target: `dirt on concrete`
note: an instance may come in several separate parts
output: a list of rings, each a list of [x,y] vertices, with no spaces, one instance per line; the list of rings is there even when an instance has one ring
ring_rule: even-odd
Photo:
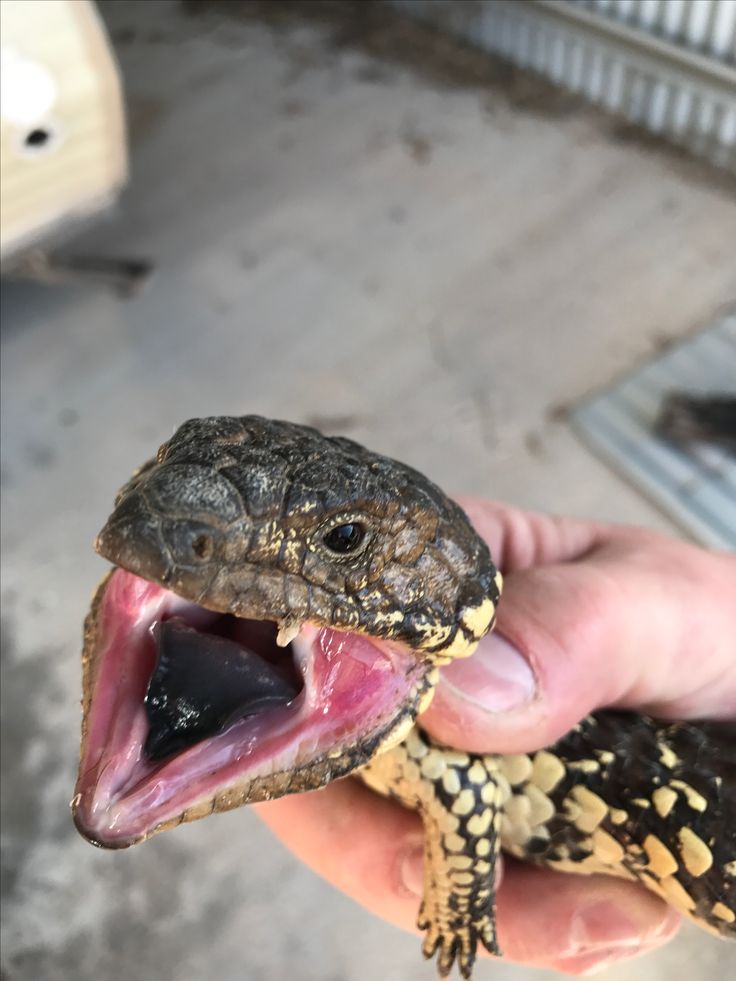
[[[391,68],[413,71],[426,83],[445,88],[476,89],[489,115],[503,108],[547,118],[566,117],[576,113],[594,121],[596,128],[612,142],[627,144],[639,153],[659,156],[681,176],[733,194],[736,189],[736,175],[694,157],[687,150],[632,124],[620,116],[604,112],[586,102],[583,98],[560,87],[491,53],[475,48],[431,26],[403,15],[381,0],[206,0],[181,0],[184,11],[192,17],[224,20],[233,18],[257,21],[284,32],[310,24],[320,27],[326,48],[337,52],[347,49],[361,51]],[[378,64],[359,67],[361,80],[378,84],[390,82],[392,75]],[[426,158],[426,148],[419,148],[418,155]],[[457,7],[461,7],[467,0],[457,0]]]

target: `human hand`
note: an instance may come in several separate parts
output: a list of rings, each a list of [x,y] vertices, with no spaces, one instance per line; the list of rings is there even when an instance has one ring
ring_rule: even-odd
[[[644,530],[530,514],[475,498],[460,501],[504,574],[505,585],[496,632],[484,638],[474,656],[445,667],[434,701],[420,722],[439,741],[468,751],[506,753],[533,751],[554,742],[590,711],[605,706],[632,708],[660,718],[734,718],[736,714],[736,557],[712,552]],[[506,959],[577,974],[657,947],[675,934],[680,916],[640,885],[607,877],[566,875],[506,860],[498,895],[498,938]],[[414,930],[422,888],[422,830],[418,816],[371,792],[356,780],[344,780],[319,791],[258,805],[260,815],[293,852],[329,881],[380,916],[407,929]]]

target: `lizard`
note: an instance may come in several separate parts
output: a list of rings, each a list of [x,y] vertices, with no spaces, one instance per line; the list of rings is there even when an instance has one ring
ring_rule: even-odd
[[[736,939],[736,725],[731,722],[662,722],[635,713],[606,708],[585,718],[554,745],[526,755],[473,754],[436,743],[420,726],[444,665],[470,655],[495,623],[503,576],[464,511],[423,474],[346,438],[325,436],[310,427],[253,416],[190,419],[125,483],[95,546],[113,565],[94,596],[84,629],[81,759],[72,810],[77,829],[93,844],[117,849],[219,811],[319,787],[354,773],[373,789],[419,812],[425,827],[424,895],[418,918],[426,958],[436,954],[440,977],[448,976],[454,964],[470,979],[479,943],[497,955],[494,872],[499,850],[561,872],[608,874],[638,881],[713,934]]]

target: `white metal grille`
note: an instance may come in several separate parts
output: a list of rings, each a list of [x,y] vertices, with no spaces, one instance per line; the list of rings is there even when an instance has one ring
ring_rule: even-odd
[[[736,63],[736,0],[566,0],[618,22],[640,29],[691,51],[695,51],[731,64]]]
[[[395,8],[538,73],[643,127],[729,169],[736,170],[736,0],[391,0]]]

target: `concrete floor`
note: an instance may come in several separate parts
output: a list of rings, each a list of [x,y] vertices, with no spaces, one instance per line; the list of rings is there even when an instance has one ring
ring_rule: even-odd
[[[415,465],[452,490],[483,493],[533,507],[668,527],[664,520],[575,441],[558,409],[613,378],[666,341],[706,323],[736,292],[736,202],[724,184],[669,155],[619,140],[610,124],[563,101],[553,112],[500,83],[453,84],[333,42],[324,24],[273,25],[207,8],[196,15],[170,3],[114,3],[104,7],[118,50],[130,103],[134,143],[132,181],[117,216],[75,242],[75,251],[152,256],[159,270],[145,294],[125,303],[101,291],[4,284],[2,338],[3,546],[3,980],[110,981],[126,977],[164,981],[361,981],[431,979],[434,970],[420,962],[417,941],[375,920],[298,865],[248,812],[236,812],[176,831],[128,853],[96,852],[75,835],[68,813],[77,755],[80,627],[91,590],[105,568],[89,547],[121,481],[183,418],[198,414],[262,412],[336,429]],[[680,981],[726,976],[734,952],[704,935],[688,930],[664,952],[607,973],[605,978]],[[478,978],[524,979],[523,969],[484,963]]]

